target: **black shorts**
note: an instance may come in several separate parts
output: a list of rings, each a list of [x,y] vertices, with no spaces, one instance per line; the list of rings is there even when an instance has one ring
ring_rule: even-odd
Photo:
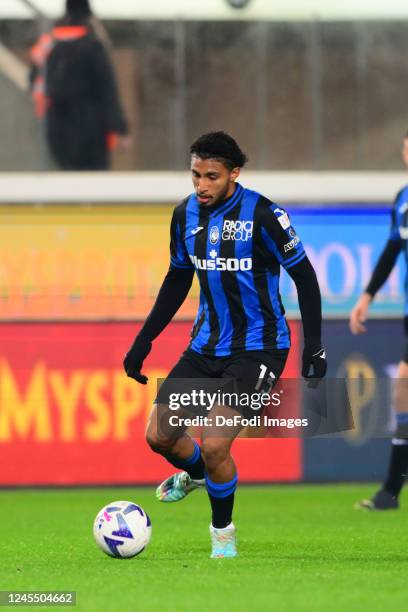
[[[261,394],[268,394],[279,379],[284,369],[289,351],[285,349],[281,349],[241,352],[225,357],[206,357],[190,349],[187,349],[161,386],[156,399],[156,403],[169,405],[169,399],[178,393],[190,394],[201,389],[206,393],[212,393],[221,392],[217,397],[217,404],[226,405],[236,410],[244,416],[253,415],[255,410],[262,412],[263,405],[259,402]],[[210,409],[208,404],[202,405],[197,397],[198,406],[187,401],[183,407],[188,413],[201,414]],[[253,407],[259,404],[259,408]]]
[[[407,315],[404,319],[405,337],[405,350],[402,358],[404,362],[408,364],[408,317]]]

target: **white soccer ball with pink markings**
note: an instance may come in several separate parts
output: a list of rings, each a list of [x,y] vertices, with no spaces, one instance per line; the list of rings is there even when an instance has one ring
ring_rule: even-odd
[[[93,530],[94,537],[97,544],[105,553],[113,557],[120,558],[130,558],[139,555],[146,547],[150,541],[152,528],[150,518],[140,506],[132,502],[126,501],[115,501],[102,508],[95,518]]]

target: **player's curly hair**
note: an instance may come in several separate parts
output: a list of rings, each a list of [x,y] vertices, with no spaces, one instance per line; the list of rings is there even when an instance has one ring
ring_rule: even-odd
[[[191,145],[190,150],[191,155],[195,155],[203,159],[215,159],[221,161],[230,170],[237,167],[242,168],[248,160],[247,156],[243,152],[235,140],[228,134],[222,131],[218,131],[205,134],[201,136]]]

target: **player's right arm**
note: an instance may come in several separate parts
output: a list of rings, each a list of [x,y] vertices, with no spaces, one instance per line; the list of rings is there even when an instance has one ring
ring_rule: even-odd
[[[364,324],[367,318],[370,305],[378,291],[386,281],[392,270],[402,249],[402,243],[398,226],[396,209],[402,192],[397,195],[391,215],[391,228],[389,238],[378,260],[366,289],[360,297],[353,309],[350,315],[350,329],[353,334],[361,334],[367,331]]]
[[[178,209],[175,209],[171,223],[170,266],[160,289],[154,305],[143,326],[126,355],[123,364],[127,375],[142,384],[146,384],[148,378],[141,373],[144,360],[150,352],[153,340],[161,333],[170,322],[183,303],[191,287],[194,274],[194,269],[186,251],[181,234],[181,228],[178,218]]]

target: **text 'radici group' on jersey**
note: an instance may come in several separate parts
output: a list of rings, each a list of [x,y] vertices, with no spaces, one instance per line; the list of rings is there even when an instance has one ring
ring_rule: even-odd
[[[279,291],[280,266],[290,269],[306,256],[303,246],[292,225],[286,211],[256,192],[246,189],[237,183],[234,194],[227,200],[213,206],[206,207],[199,204],[195,195],[191,195],[174,210],[171,226],[171,266],[175,268],[195,269],[200,285],[200,303],[192,334],[190,348],[206,356],[225,356],[238,351],[277,349],[287,349],[290,345],[290,336]]]

